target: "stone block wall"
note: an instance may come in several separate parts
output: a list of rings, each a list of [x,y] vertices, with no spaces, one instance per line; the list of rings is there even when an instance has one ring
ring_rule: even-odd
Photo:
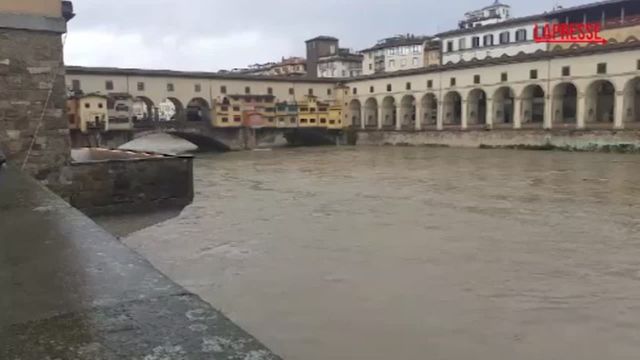
[[[430,131],[384,131],[370,130],[358,131],[353,141],[358,145],[386,145],[409,146],[431,146],[509,148],[554,149],[577,151],[605,151],[640,152],[640,130],[509,130],[480,131],[476,130],[462,131],[458,130]]]
[[[41,118],[42,122],[25,169],[30,174],[56,190],[61,190],[65,182],[62,169],[69,162],[70,146],[69,133],[66,116],[66,90],[64,80],[63,48],[60,33],[53,32],[0,28],[0,147],[7,157],[10,164],[21,166],[32,142]]]
[[[70,165],[73,183],[70,193],[70,204],[90,215],[98,215],[153,210],[163,207],[184,207],[193,201],[193,158],[189,156],[179,157],[158,157],[138,159],[124,159],[81,162]]]

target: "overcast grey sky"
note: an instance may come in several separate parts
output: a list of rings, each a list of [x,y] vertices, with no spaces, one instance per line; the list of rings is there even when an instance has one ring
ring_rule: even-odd
[[[283,56],[304,56],[304,40],[320,35],[331,35],[340,39],[340,46],[359,50],[372,45],[379,39],[401,33],[430,34],[453,29],[466,11],[490,5],[493,0],[263,0],[74,0],[77,17],[70,22],[65,51],[67,65],[134,67],[183,70],[213,71],[278,60]],[[515,16],[524,16],[550,10],[556,2],[566,7],[591,2],[592,0],[502,0],[510,5]]]

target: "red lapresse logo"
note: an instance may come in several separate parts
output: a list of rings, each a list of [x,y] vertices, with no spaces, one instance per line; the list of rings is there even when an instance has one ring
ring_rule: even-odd
[[[600,24],[596,23],[559,23],[557,24],[546,24],[541,27],[537,25],[534,26],[534,41],[537,43],[588,43],[607,44],[607,40],[600,37]]]

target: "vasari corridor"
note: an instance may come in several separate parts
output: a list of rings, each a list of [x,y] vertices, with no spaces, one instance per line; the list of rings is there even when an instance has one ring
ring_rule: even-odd
[[[172,360],[209,359],[248,360],[540,360],[640,360],[640,2],[633,0],[577,0],[533,1],[463,0],[444,4],[433,0],[399,0],[395,4],[358,0],[341,3],[306,0],[278,2],[183,0],[179,9],[172,2],[141,0],[121,1],[1,0],[0,5],[0,360]]]

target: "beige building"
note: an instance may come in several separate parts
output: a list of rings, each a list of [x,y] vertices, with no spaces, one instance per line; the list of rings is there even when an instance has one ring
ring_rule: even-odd
[[[67,100],[67,106],[70,128],[79,130],[84,133],[90,130],[105,130],[106,128],[109,116],[108,109],[107,96],[98,94],[87,94],[72,97]]]
[[[568,129],[619,129],[640,127],[640,41],[527,55],[407,71],[402,73],[373,75],[346,83],[351,89],[348,104],[348,116],[355,125],[364,128],[415,129],[419,130],[521,128]]]

